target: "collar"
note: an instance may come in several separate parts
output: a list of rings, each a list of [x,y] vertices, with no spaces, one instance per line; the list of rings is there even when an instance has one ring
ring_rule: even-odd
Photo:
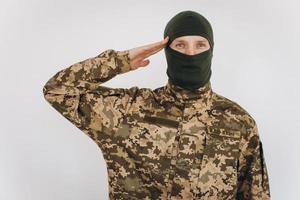
[[[166,101],[175,103],[181,105],[187,103],[194,103],[196,102],[208,104],[208,100],[209,102],[213,93],[213,91],[211,86],[211,82],[209,81],[203,86],[193,91],[185,89],[177,85],[174,85],[168,78],[166,85],[158,89],[157,97],[161,103],[167,102]]]

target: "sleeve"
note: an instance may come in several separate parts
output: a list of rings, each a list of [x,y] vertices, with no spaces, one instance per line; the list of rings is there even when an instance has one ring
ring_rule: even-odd
[[[43,95],[47,102],[64,117],[81,130],[97,143],[104,142],[109,139],[113,131],[117,129],[120,121],[124,116],[136,94],[138,87],[124,88],[111,88],[100,85],[118,75],[130,71],[129,50],[121,51],[117,51],[112,49],[108,49],[94,57],[89,58],[74,64],[58,72],[46,82],[46,83],[43,87]]]
[[[254,120],[254,125],[248,130],[246,135],[241,139],[240,154],[238,168],[238,181],[237,196],[237,200],[270,200],[270,193],[268,173],[264,156],[262,143],[259,137],[258,129]]]

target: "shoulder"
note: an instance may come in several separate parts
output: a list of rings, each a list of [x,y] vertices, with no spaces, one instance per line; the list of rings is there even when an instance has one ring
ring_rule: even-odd
[[[224,116],[232,122],[233,126],[238,126],[236,127],[245,131],[245,132],[249,129],[257,128],[256,127],[256,122],[252,115],[239,103],[220,94],[215,92],[213,92],[212,97],[212,108],[215,112],[223,114]]]

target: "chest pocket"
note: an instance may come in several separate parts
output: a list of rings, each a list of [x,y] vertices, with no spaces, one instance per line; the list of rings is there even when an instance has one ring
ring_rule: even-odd
[[[160,162],[163,162],[161,157],[166,155],[171,147],[175,139],[176,134],[179,123],[178,121],[158,116],[145,114],[145,116],[132,119],[130,123],[122,122],[121,127],[127,127],[123,131],[120,129],[119,135],[127,135],[123,139],[123,145],[126,149],[129,155],[133,158],[135,162],[147,165],[154,168],[159,167]]]
[[[147,115],[147,113],[144,117],[144,121],[149,123],[156,124],[161,126],[165,126],[173,128],[178,128],[179,124],[179,122],[174,120],[169,119],[156,116]]]
[[[234,199],[230,198],[233,193],[236,187],[237,177],[237,165],[239,153],[239,145],[241,134],[240,130],[235,130],[231,129],[216,127],[207,127],[207,132],[205,138],[205,143],[203,159],[201,164],[201,168],[198,181],[198,190],[200,190],[198,195],[208,197],[214,196],[219,198],[216,199]]]
[[[163,117],[151,115],[146,114],[145,116],[141,117],[134,117],[134,122],[129,125],[128,134],[128,138],[125,139],[124,142],[126,146],[126,150],[130,156],[134,161],[140,168],[146,169],[155,175],[157,171],[157,173],[163,173],[164,169],[169,169],[167,155],[171,151],[179,124],[179,122],[175,120]]]

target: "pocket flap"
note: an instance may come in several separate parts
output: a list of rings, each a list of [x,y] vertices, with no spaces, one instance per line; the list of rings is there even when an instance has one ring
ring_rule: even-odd
[[[166,126],[172,127],[174,128],[178,128],[179,124],[179,122],[175,120],[172,120],[170,119],[157,116],[154,116],[146,114],[145,115],[143,119],[148,122],[152,123],[159,124]]]

